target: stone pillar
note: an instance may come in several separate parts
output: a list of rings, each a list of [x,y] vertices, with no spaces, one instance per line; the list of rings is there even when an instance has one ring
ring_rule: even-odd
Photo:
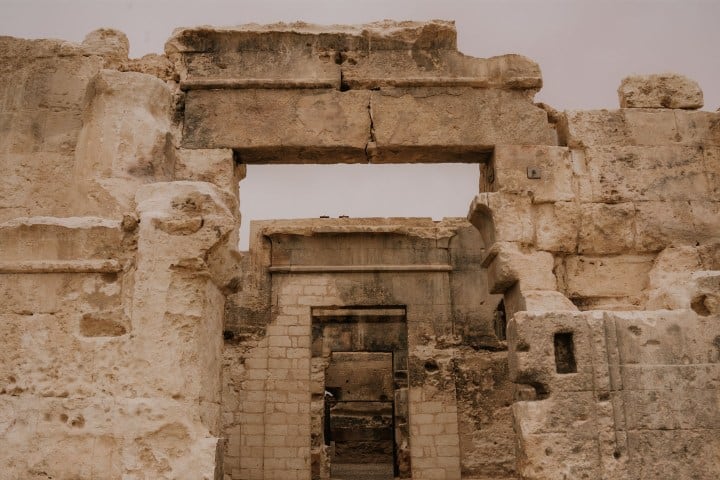
[[[211,250],[222,244],[235,228],[235,217],[223,198],[222,192],[211,184],[198,182],[170,182],[153,184],[140,188],[136,197],[139,219],[138,250],[134,291],[132,321],[137,337],[132,358],[143,375],[132,382],[152,400],[172,404],[165,414],[166,425],[155,434],[157,442],[144,448],[149,452],[139,452],[140,461],[152,457],[155,465],[144,465],[142,471],[146,473],[157,470],[157,475],[165,474],[169,470],[181,478],[221,478],[221,463],[216,457],[219,450],[222,346],[222,330],[224,297],[213,281],[205,260]],[[143,442],[135,442],[132,448],[140,448]]]

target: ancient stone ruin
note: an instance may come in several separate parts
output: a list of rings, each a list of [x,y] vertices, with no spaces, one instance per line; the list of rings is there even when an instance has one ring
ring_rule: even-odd
[[[0,37],[0,477],[4,479],[232,480],[403,479],[429,480],[490,479],[713,479],[720,478],[720,112],[702,111],[702,91],[692,80],[669,74],[624,79],[619,89],[620,109],[560,112],[532,101],[543,82],[537,64],[517,54],[478,60],[458,53],[453,23],[436,21],[321,27],[304,24],[179,29],[166,44],[165,54],[129,60],[127,37],[111,29],[92,32],[82,44]],[[403,218],[284,220],[253,222],[250,252],[238,252],[239,190],[248,163],[382,163],[462,162],[478,164],[481,180],[466,219]]]

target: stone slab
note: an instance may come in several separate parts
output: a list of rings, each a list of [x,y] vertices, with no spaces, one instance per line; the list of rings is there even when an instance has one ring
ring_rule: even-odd
[[[229,148],[236,150],[242,163],[344,163],[367,162],[365,149],[370,137],[369,92],[341,92],[333,90],[274,91],[270,90],[199,90],[189,92],[186,99],[183,147],[190,149],[206,149]]]

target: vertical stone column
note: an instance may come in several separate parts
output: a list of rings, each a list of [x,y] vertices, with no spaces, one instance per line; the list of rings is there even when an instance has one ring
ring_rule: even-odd
[[[138,367],[137,388],[157,401],[168,405],[165,412],[165,426],[156,436],[161,437],[145,456],[162,461],[162,465],[156,465],[159,478],[169,470],[182,478],[220,479],[217,455],[220,432],[220,412],[222,332],[224,296],[213,282],[205,261],[210,251],[224,243],[235,228],[235,217],[224,199],[224,194],[211,184],[199,182],[166,182],[147,185],[139,189],[136,199],[139,216],[138,250],[133,303],[132,321],[137,338],[131,359]],[[154,470],[148,465],[142,469],[146,473]],[[141,448],[143,442],[136,442],[137,448]]]
[[[443,273],[430,275],[407,285],[396,284],[407,305],[408,339],[410,386],[408,394],[409,404],[409,425],[412,478],[434,480],[459,480],[461,476],[460,467],[460,448],[457,418],[457,403],[454,379],[451,374],[454,349],[441,344],[452,337],[449,275]]]

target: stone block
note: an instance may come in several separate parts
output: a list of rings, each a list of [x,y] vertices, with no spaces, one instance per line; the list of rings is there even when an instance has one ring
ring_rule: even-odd
[[[608,312],[607,319],[613,322],[617,337],[619,365],[678,365],[678,375],[685,375],[682,369],[688,365],[698,365],[717,362],[720,358],[720,351],[715,343],[720,335],[720,327],[712,316],[703,317],[690,310],[676,310],[676,311],[636,312]]]
[[[506,317],[511,318],[515,313],[520,311],[539,312],[562,311],[566,310],[577,311],[577,307],[566,297],[562,293],[552,290],[525,290],[516,285],[505,292],[505,301]]]
[[[703,104],[703,93],[697,82],[681,75],[675,74],[655,74],[651,75],[636,75],[627,77],[623,79],[618,90],[618,94],[621,108],[655,108],[688,109],[692,110],[701,108]]]
[[[566,311],[562,312],[519,312],[508,322],[508,357],[510,380],[516,383],[529,386],[535,390],[537,400],[552,398],[556,392],[592,392],[595,384],[595,332],[597,328],[594,324],[603,321],[579,312]],[[556,347],[556,334],[571,334],[571,348],[574,356],[575,372],[565,373],[559,368]]]
[[[101,28],[93,31],[86,35],[82,43],[83,47],[89,54],[103,56],[105,68],[117,68],[128,60],[129,48],[129,42],[127,36],[122,32],[117,30]]]
[[[497,145],[494,151],[491,163],[488,167],[488,176],[492,171],[490,186],[491,190],[520,195],[526,195],[530,197],[533,203],[544,203],[574,200],[574,195],[572,182],[573,174],[569,149],[562,147],[511,145]],[[537,172],[539,178],[529,178],[531,168]]]
[[[628,459],[628,469],[630,478],[636,478],[640,480],[650,480],[660,478],[690,478],[698,480],[715,480],[720,473],[720,458],[717,454],[720,449],[720,440],[715,429],[695,429],[693,430],[643,430],[629,431],[627,437],[628,448],[629,452],[633,452]]]
[[[495,256],[487,267],[488,281],[490,293],[497,294],[505,291],[519,281],[521,290],[555,290],[557,285],[556,279],[553,273],[554,261],[553,255],[548,252],[522,252],[515,243],[496,243]]]
[[[554,130],[548,122],[546,112],[532,104],[522,92],[516,91],[463,88],[418,88],[414,89],[391,89],[372,92],[371,109],[375,147],[371,154],[371,161],[379,163],[430,162],[476,162],[485,160],[495,145],[504,144],[531,145],[553,145],[557,143]]]
[[[578,244],[578,234],[581,222],[581,211],[580,204],[573,202],[559,202],[534,206],[535,216],[535,224],[536,244],[538,249],[553,252],[572,253],[577,252]]]
[[[365,148],[370,138],[369,93],[360,91],[342,92],[334,90],[201,90],[188,92],[186,99],[183,147],[193,149],[214,149],[231,148],[238,152],[240,163],[343,163],[366,162]]]
[[[226,149],[185,149],[181,148],[176,151],[175,172],[175,180],[199,181],[212,183],[238,197],[239,189],[239,183],[246,175],[246,166],[237,164],[234,159],[232,150]]]
[[[480,232],[486,249],[490,249],[495,242],[514,242],[524,245],[532,245],[535,238],[533,215],[533,209],[530,198],[497,192],[481,193],[474,198],[469,210],[468,219]]]
[[[705,204],[683,201],[669,201],[663,202],[651,201],[635,203],[635,249],[640,252],[649,252],[658,251],[670,246],[696,245],[710,239],[720,226],[711,212],[703,212],[702,208]],[[701,230],[695,225],[701,222],[706,224]],[[695,213],[696,209],[700,213],[706,213],[702,218]],[[708,221],[712,225],[707,225]]]
[[[695,111],[681,110],[674,110],[674,114],[676,122],[677,132],[683,143],[690,145],[709,147],[720,147],[720,112]],[[711,171],[717,172],[717,170],[708,169]]]
[[[590,256],[567,256],[563,262],[563,272],[559,279],[565,293],[569,298],[582,297],[624,297],[636,295],[640,295],[648,283],[648,274],[653,265],[654,255],[619,255],[610,257]]]
[[[661,147],[619,147],[591,147],[586,150],[586,157],[590,179],[593,201],[597,202],[616,203],[626,201],[646,201],[695,200],[706,199],[710,191],[707,179],[702,149],[694,147],[671,146]]]
[[[635,245],[635,206],[631,203],[606,204],[601,203],[590,203],[580,205],[581,218],[578,242],[578,252],[582,254],[618,254],[631,251]]]
[[[646,308],[650,310],[671,309],[689,309],[692,296],[692,272],[704,269],[698,249],[692,246],[667,247],[659,253],[649,274],[649,282],[645,293],[647,297]]]
[[[526,57],[514,54],[487,58],[474,58],[449,49],[427,50],[409,55],[407,49],[396,49],[378,50],[374,48],[367,50],[342,52],[340,56],[343,86],[353,89],[373,89],[397,87],[468,86],[478,88],[534,89],[542,86],[542,78],[538,65]]]
[[[684,144],[683,139],[678,134],[674,111],[670,110],[628,110],[606,110],[572,111],[565,112],[558,126],[558,136],[561,144],[574,148],[609,145],[626,146],[656,146]]]
[[[174,148],[171,131],[174,102],[170,88],[158,78],[140,73],[103,70],[93,81],[92,92],[82,130],[79,135],[76,153],[75,174],[86,181],[75,194],[77,204],[92,212],[97,210],[106,211],[126,212],[132,210],[135,193],[142,183],[171,180],[174,167]]]

